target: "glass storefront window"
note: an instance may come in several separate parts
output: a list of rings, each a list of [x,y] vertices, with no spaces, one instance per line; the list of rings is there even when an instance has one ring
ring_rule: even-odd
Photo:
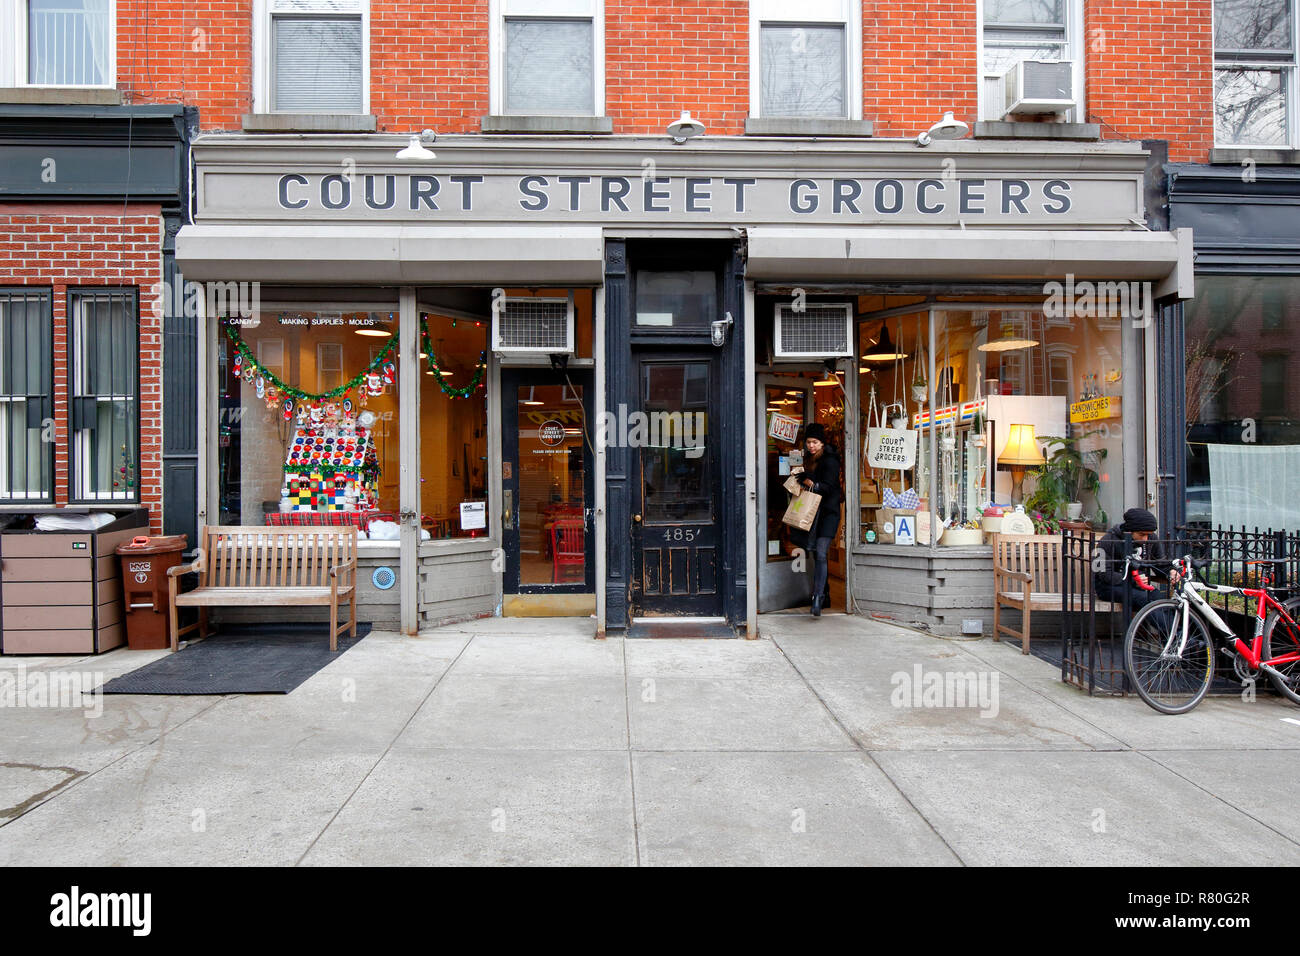
[[[1186,522],[1192,526],[1290,530],[1300,527],[1300,486],[1292,476],[1300,474],[1300,377],[1291,372],[1296,330],[1300,325],[1300,276],[1197,276],[1197,295],[1186,311],[1186,405],[1187,433]]]
[[[486,347],[488,343],[488,321],[421,312],[421,318],[427,333],[421,348],[420,499],[422,529],[432,538],[481,537],[489,533]]]
[[[224,318],[218,344],[219,381],[218,458],[221,523],[242,525],[355,524],[364,532],[375,518],[396,520],[399,501],[399,451],[396,334],[398,325],[396,310],[292,306],[265,308],[248,318]]]
[[[864,450],[858,542],[871,542],[880,532],[878,511],[888,491],[898,496],[912,490],[920,512],[932,509],[941,523],[979,522],[987,504],[1022,504],[1049,519],[1088,521],[1101,528],[1123,512],[1121,327],[1126,313],[1123,308],[1081,310],[1067,316],[1038,302],[983,302],[964,305],[942,300],[899,315],[901,302],[863,296],[861,315],[860,433]],[[885,426],[916,433],[912,464],[901,471],[870,467],[871,442],[868,427],[874,388],[877,415]],[[1031,426],[1035,445],[1044,465],[1026,464],[1013,470],[1008,444],[1014,425]],[[1039,466],[1048,468],[1070,494],[1052,492],[1050,477],[1040,480]],[[871,310],[896,309],[884,319],[871,319]],[[1061,449],[1077,453],[1077,461],[1053,456]],[[937,429],[932,449],[929,429]]]

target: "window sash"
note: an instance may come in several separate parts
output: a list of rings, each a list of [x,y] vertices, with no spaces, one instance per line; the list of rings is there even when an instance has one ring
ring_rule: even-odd
[[[18,7],[21,35],[17,43],[22,49],[21,83],[34,86],[107,87],[114,84],[115,55],[114,6],[112,0],[27,0]]]
[[[996,19],[999,13],[1001,0],[984,0],[983,20],[985,29],[1042,29],[1046,27],[1058,27],[1064,32],[1069,14],[1069,0],[1055,0],[1053,16],[1036,20],[1013,17],[1009,14],[1028,12],[1024,0],[1009,0],[1006,11],[1006,19],[1000,20]]]
[[[1214,75],[1214,118],[1216,143],[1224,146],[1259,147],[1288,146],[1294,139],[1294,110],[1295,68],[1274,65],[1256,66],[1216,64]],[[1277,117],[1275,121],[1268,116],[1260,123],[1247,127],[1248,114],[1241,120],[1231,121],[1228,115],[1228,106],[1223,97],[1234,88],[1228,79],[1229,74],[1277,74],[1277,82],[1274,88],[1259,90],[1260,104],[1276,99],[1276,105],[1264,108]],[[1249,105],[1250,97],[1245,97],[1236,105],[1236,109],[1244,109]],[[1239,81],[1250,84],[1249,78],[1241,76]]]
[[[138,353],[139,343],[138,302],[134,290],[79,290],[69,292],[72,356],[70,427],[72,460],[70,470],[72,500],[139,500],[139,452]]]
[[[594,115],[596,107],[596,26],[593,18],[585,17],[564,18],[518,17],[503,17],[503,104],[506,115]],[[559,52],[560,59],[571,60],[572,69],[566,72],[555,58],[540,58],[536,59],[538,74],[531,74],[516,46],[531,27],[544,26],[583,26],[587,28],[581,42]],[[560,87],[561,78],[569,84],[568,88]],[[588,57],[585,63],[580,60],[584,56]]]
[[[762,21],[759,25],[759,101],[760,114],[765,117],[814,117],[845,118],[849,117],[849,46],[847,25],[843,23]],[[838,77],[832,78],[828,74],[822,79],[838,84],[829,95],[831,105],[838,96],[838,107],[827,108],[790,106],[787,101],[791,95],[805,96],[805,90],[793,91],[793,83],[786,87],[781,99],[773,100],[779,95],[775,81],[781,78],[774,75],[782,66],[773,60],[769,37],[776,39],[782,31],[801,30],[823,34],[837,33]],[[784,65],[795,65],[795,57],[789,57]],[[811,57],[806,57],[804,64],[816,65]],[[826,64],[833,70],[835,63]],[[823,95],[827,87],[820,91]]]
[[[304,112],[361,113],[364,107],[365,32],[362,16],[350,14],[341,16],[286,14],[275,13],[271,16],[269,85],[272,112]],[[314,37],[308,28],[313,25],[318,28]]]

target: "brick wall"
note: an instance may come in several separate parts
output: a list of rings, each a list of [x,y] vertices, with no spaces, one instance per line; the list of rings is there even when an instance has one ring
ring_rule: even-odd
[[[1212,0],[1090,0],[1085,6],[1087,108],[1090,120],[1101,123],[1104,139],[1162,139],[1170,142],[1169,160],[1177,162],[1205,162],[1213,142],[1213,83]]]
[[[68,338],[67,294],[71,288],[136,286],[140,297],[140,443],[137,476],[141,503],[150,509],[152,533],[161,533],[162,469],[161,465],[162,327],[153,307],[151,293],[161,278],[162,213],[158,204],[130,204],[124,208],[122,204],[0,204],[0,284],[52,288],[55,428],[55,494],[58,505],[69,501]]]
[[[1172,161],[1205,161],[1213,137],[1211,0],[1087,0],[1084,38],[1089,119],[1101,123],[1105,139],[1168,139]],[[749,6],[746,0],[696,0],[667,4],[606,0],[606,110],[617,134],[659,133],[686,108],[714,135],[740,135],[749,109]],[[381,131],[411,132],[428,126],[442,133],[476,133],[489,108],[488,0],[371,0],[371,107]],[[237,129],[252,103],[252,0],[119,0],[119,84],[133,102],[182,102],[199,106],[204,130]],[[912,137],[950,110],[969,123],[977,117],[976,0],[863,0],[863,113],[881,137]]]
[[[874,136],[913,137],[943,117],[943,111],[952,110],[956,118],[973,125],[977,118],[979,61],[976,43],[977,14],[975,0],[866,0],[863,5],[863,78],[864,118],[875,122]]]
[[[118,0],[117,70],[119,87],[131,103],[179,103],[199,106],[204,130],[239,130],[242,116],[252,108],[252,0]]]
[[[704,123],[708,135],[735,135],[742,134],[749,101],[749,74],[748,3],[743,0],[699,0],[691,3],[667,5],[606,0],[606,106],[616,133],[660,133],[685,110]]]

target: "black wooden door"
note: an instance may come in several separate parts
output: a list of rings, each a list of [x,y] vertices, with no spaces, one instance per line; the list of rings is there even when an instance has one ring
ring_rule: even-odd
[[[722,539],[720,442],[717,421],[721,387],[717,349],[639,355],[634,363],[638,402],[620,425],[620,440],[633,450],[636,464],[632,499],[633,573],[633,613],[638,616],[722,616]]]

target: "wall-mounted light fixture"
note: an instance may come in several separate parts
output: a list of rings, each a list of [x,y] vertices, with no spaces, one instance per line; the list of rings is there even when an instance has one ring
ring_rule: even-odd
[[[675,144],[684,144],[688,139],[705,134],[705,128],[703,124],[693,119],[688,111],[683,110],[678,120],[668,126],[667,131],[668,135],[673,138]]]
[[[436,133],[431,129],[424,129],[420,134],[410,136],[408,145],[396,153],[396,158],[400,160],[419,161],[430,161],[436,159],[436,154],[425,147],[423,143],[433,143],[436,139]]]
[[[726,342],[728,329],[735,323],[730,312],[725,312],[725,319],[715,320],[711,324],[711,332],[712,344],[717,347],[722,347]]]
[[[927,147],[935,140],[953,140],[963,138],[969,131],[969,126],[965,123],[955,119],[953,111],[946,111],[943,119],[916,137],[915,144],[919,147]]]

